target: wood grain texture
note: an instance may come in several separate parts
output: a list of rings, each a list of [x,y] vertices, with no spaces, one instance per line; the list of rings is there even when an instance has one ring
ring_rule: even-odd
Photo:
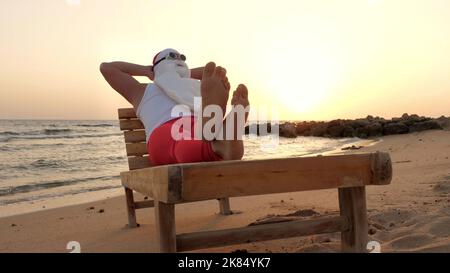
[[[155,201],[155,210],[156,238],[159,248],[159,253],[173,253],[177,251],[177,245],[175,223],[175,206],[172,204],[168,204],[161,202]]]
[[[132,156],[128,157],[128,165],[130,170],[134,170],[139,169],[151,167],[151,164],[149,160],[148,156]]]
[[[119,108],[118,111],[118,118],[120,119],[124,119],[137,118],[134,108]]]
[[[146,142],[146,135],[144,130],[137,130],[133,131],[124,131],[124,137],[125,143],[133,143]]]
[[[244,161],[214,162],[208,163],[180,165],[182,169],[182,201],[197,201],[218,198],[252,195],[325,189],[371,185],[381,185],[390,183],[390,176],[379,176],[379,172],[387,173],[384,169],[390,167],[389,155],[378,156],[382,153],[366,154],[331,156],[294,158]]]
[[[143,123],[138,119],[126,119],[122,120],[119,120],[119,125],[121,130],[141,130],[145,129]]]
[[[155,206],[154,200],[148,200],[144,201],[139,201],[134,203],[135,207],[135,209],[151,208]]]
[[[347,218],[337,216],[328,218],[300,221],[295,221],[279,223],[275,223],[222,230],[198,232],[185,234],[181,234],[177,236],[177,251],[186,251],[207,248],[262,241],[286,238],[317,234],[337,232],[348,229]]]
[[[277,159],[244,161],[230,161],[171,165],[148,168],[121,173],[123,185],[145,194],[157,194],[162,202],[179,203],[215,199],[242,196],[301,191],[364,186],[369,185],[382,185],[390,182],[390,177],[384,176],[382,180],[376,172],[383,172],[386,167],[391,165],[385,162],[390,158],[384,155],[380,158],[378,153],[366,154]],[[380,161],[385,160],[380,166],[386,166],[374,169],[374,160]]]
[[[351,188],[343,188],[339,189],[339,203],[341,216],[347,218],[349,222],[349,230],[341,232],[341,248],[342,252],[367,252],[368,234],[368,225],[366,203],[365,187],[355,187]]]
[[[127,143],[126,146],[126,151],[128,156],[141,156],[146,155],[148,154],[147,147],[145,143]]]
[[[134,201],[133,190],[129,189],[130,188],[125,188],[126,204],[127,209],[128,219],[129,222],[128,227],[132,228],[136,228],[137,226],[135,210],[135,205]]]

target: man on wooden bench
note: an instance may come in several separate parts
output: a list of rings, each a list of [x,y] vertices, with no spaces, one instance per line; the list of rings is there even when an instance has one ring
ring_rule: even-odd
[[[173,49],[166,49],[155,55],[152,66],[144,66],[123,62],[101,63],[100,70],[109,85],[131,103],[135,109],[137,117],[143,122],[145,128],[147,148],[152,165],[165,165],[169,164],[242,159],[244,152],[242,134],[248,115],[249,103],[246,85],[240,84],[233,93],[231,103],[234,110],[224,118],[230,90],[230,86],[225,69],[210,62],[204,67],[189,69],[186,63],[186,57]],[[201,95],[202,100],[200,116],[196,117],[192,104],[195,94]],[[183,111],[182,116],[174,115],[174,109],[185,101],[190,106],[188,111]],[[144,84],[140,83],[132,76],[146,76],[156,83]],[[206,109],[213,106],[222,110],[209,117],[203,114],[210,111]],[[195,131],[200,126],[201,138]],[[231,122],[232,126],[224,126]],[[244,114],[237,113],[240,109]]]

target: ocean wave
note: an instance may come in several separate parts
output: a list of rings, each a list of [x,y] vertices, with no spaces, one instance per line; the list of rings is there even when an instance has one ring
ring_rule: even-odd
[[[4,132],[0,132],[0,136],[9,136],[20,135],[20,133],[16,132],[6,131],[2,131]]]
[[[67,139],[86,138],[107,137],[116,136],[120,136],[123,134],[119,132],[118,133],[96,134],[85,134],[63,135],[32,135],[28,136],[24,135],[14,136],[4,138],[0,138],[0,142],[8,142],[14,140],[29,140],[50,139]]]
[[[68,133],[72,131],[73,130],[65,128],[63,129],[46,129],[42,130],[24,131],[16,131],[18,132],[10,131],[6,131],[0,132],[0,136],[19,136],[38,135],[52,135],[64,133]]]
[[[44,134],[49,135],[59,134],[64,133],[72,132],[72,130],[70,129],[44,129]]]
[[[104,176],[94,177],[82,178],[63,180],[55,180],[50,182],[38,183],[29,184],[12,187],[6,187],[0,188],[0,196],[14,195],[14,194],[31,192],[45,189],[54,188],[72,185],[83,183],[90,182],[97,180],[101,180],[105,181],[106,180],[119,179],[120,177],[118,174],[113,176]]]
[[[36,195],[32,195],[32,196],[13,199],[10,199],[0,200],[0,206],[3,205],[16,204],[14,203],[26,202],[42,200],[56,197],[60,197],[68,195],[81,194],[81,193],[97,191],[114,189],[122,187],[121,185],[116,185],[118,186],[101,186],[84,189],[72,190],[61,193],[55,194],[57,193],[51,193]]]
[[[116,125],[108,124],[78,124],[75,126],[82,127],[113,127]]]
[[[6,146],[0,146],[0,151],[11,151],[14,150],[10,147]],[[2,142],[1,139],[0,142]]]
[[[30,165],[31,167],[36,168],[51,168],[62,167],[65,165],[64,162],[56,160],[50,160],[40,159],[30,163]]]

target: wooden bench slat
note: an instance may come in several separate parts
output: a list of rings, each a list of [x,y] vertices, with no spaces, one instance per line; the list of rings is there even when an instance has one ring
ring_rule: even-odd
[[[145,130],[138,130],[134,131],[124,131],[124,135],[125,143],[131,143],[146,142],[146,135]]]
[[[159,166],[157,167],[153,167],[124,172],[120,173],[122,185],[127,188],[129,188],[144,195],[154,199],[154,195],[153,192],[154,188],[160,187],[159,194],[162,195],[164,191],[168,191],[167,185],[168,177],[168,170],[167,166]]]
[[[182,197],[184,201],[205,200],[215,198],[264,194],[336,188],[362,186],[376,184],[389,184],[392,175],[390,158],[380,153],[366,154],[296,158],[275,160],[251,161],[242,161],[218,164],[213,164],[205,166],[194,165],[182,167]]]
[[[177,244],[177,251],[185,251],[231,245],[286,238],[304,236],[315,234],[332,233],[347,230],[349,225],[346,217],[336,216],[327,218],[308,220],[301,220],[289,222],[267,224],[223,230],[208,231],[183,234],[177,235],[176,246]]]
[[[148,154],[147,148],[145,143],[127,143],[126,146],[126,151],[128,156],[140,156]]]
[[[154,200],[148,200],[146,201],[139,201],[134,203],[134,205],[135,209],[139,209],[148,208],[154,207],[155,203],[154,205]]]
[[[119,120],[120,129],[123,131],[124,130],[140,130],[144,129],[144,125],[142,123],[139,119],[125,119],[123,120]]]
[[[119,109],[118,110],[118,118],[120,119],[124,119],[137,118],[134,108],[121,108]]]
[[[388,153],[372,153],[370,154],[361,154],[315,157],[276,159],[244,161],[230,161],[171,165],[148,168],[121,173],[122,182],[125,186],[147,195],[152,193],[154,198],[167,203],[177,203],[198,201],[230,197],[325,189],[366,186],[367,185],[385,185],[390,183],[392,176],[391,161]],[[158,179],[153,179],[157,173]]]
[[[129,169],[132,170],[140,169],[150,167],[152,166],[149,160],[148,156],[130,156],[132,157],[128,157],[128,161]]]

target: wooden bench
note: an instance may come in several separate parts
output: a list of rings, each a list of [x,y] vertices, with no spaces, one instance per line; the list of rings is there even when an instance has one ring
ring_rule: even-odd
[[[368,233],[365,186],[372,185],[388,185],[392,177],[392,168],[389,154],[380,152],[364,154],[257,160],[229,161],[170,165],[150,167],[145,142],[145,133],[143,125],[136,117],[134,109],[118,109],[120,127],[124,134],[130,171],[120,173],[122,184],[125,188],[129,223],[129,227],[137,227],[135,209],[155,207],[156,236],[160,252],[176,252],[253,242],[326,233],[341,232],[341,248],[343,252],[366,252]],[[309,220],[301,220],[221,230],[196,232],[185,234],[176,234],[175,225],[175,204],[216,199],[220,199],[220,210],[222,214],[230,214],[229,197],[233,197],[313,190],[329,189],[338,188],[340,216],[326,216]],[[154,199],[149,201],[134,202],[133,190]]]

